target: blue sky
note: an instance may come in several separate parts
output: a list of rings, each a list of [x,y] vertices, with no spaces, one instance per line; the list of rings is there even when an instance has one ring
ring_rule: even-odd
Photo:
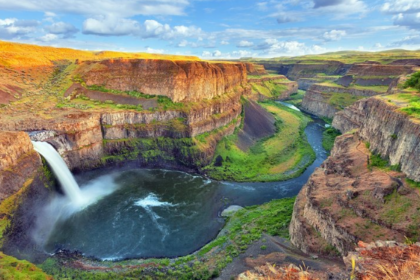
[[[0,0],[0,39],[3,40],[90,50],[110,50],[194,55],[206,58],[269,57],[290,56],[344,50],[357,50],[376,51],[397,48],[420,49],[420,0],[311,0],[261,1],[239,0],[99,0]]]

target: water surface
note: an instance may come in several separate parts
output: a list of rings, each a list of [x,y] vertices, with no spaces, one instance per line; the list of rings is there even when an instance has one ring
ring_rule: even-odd
[[[224,224],[224,220],[220,216],[220,212],[230,205],[246,206],[260,204],[279,198],[295,196],[313,172],[327,157],[327,153],[322,147],[322,133],[324,129],[324,122],[316,118],[305,130],[309,142],[316,153],[316,160],[301,176],[287,181],[266,183],[240,183],[212,181],[203,177],[176,171],[140,169],[100,170],[85,173],[76,178],[81,187],[94,183],[113,184],[117,186],[117,190],[112,194],[63,221],[59,221],[45,247],[47,251],[52,252],[61,249],[78,250],[86,255],[104,259],[142,258],[149,257],[173,257],[185,255],[194,252],[215,237]]]

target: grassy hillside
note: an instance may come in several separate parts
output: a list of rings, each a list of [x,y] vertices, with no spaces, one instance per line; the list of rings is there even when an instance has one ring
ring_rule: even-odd
[[[269,61],[286,63],[294,63],[298,62],[309,63],[323,63],[321,62],[332,60],[350,64],[353,63],[359,63],[367,61],[374,61],[382,63],[387,64],[393,61],[401,59],[420,59],[420,50],[415,51],[401,50],[388,50],[390,51],[372,52],[350,51],[331,52],[323,54],[315,55],[309,55],[294,57],[280,57],[269,59],[264,59],[254,58],[246,59],[252,61]]]
[[[160,59],[177,60],[201,60],[197,57],[191,56],[181,56],[160,54],[140,53],[119,52],[109,51],[102,51],[98,52],[77,50],[66,48],[59,48],[24,44],[0,41],[0,66],[16,67],[53,66],[53,61],[68,60],[96,60],[116,58]]]
[[[314,153],[306,139],[303,130],[310,120],[301,113],[274,102],[267,103],[260,103],[264,108],[275,116],[276,120],[277,131],[273,136],[260,140],[247,151],[242,151],[238,146],[238,137],[237,133],[233,135],[226,137],[218,144],[214,159],[220,156],[223,160],[222,166],[215,166],[215,162],[206,167],[206,171],[210,177],[220,180],[245,181],[270,181],[283,180],[295,177],[312,162],[315,157]]]

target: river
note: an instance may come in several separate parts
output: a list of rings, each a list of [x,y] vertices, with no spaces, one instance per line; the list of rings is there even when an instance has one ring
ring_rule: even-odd
[[[58,223],[45,246],[46,250],[51,253],[59,249],[77,250],[89,256],[105,260],[117,260],[129,258],[170,257],[182,256],[193,252],[215,238],[224,224],[224,219],[220,217],[221,211],[230,205],[247,206],[261,204],[272,200],[296,195],[316,168],[325,160],[328,154],[322,147],[322,135],[325,123],[315,117],[305,130],[309,142],[316,153],[316,159],[299,177],[285,181],[266,183],[241,183],[212,181],[201,176],[176,171],[143,169],[105,169],[88,172],[75,177],[81,187],[94,183],[98,185],[111,183],[117,185],[117,190],[85,209]]]

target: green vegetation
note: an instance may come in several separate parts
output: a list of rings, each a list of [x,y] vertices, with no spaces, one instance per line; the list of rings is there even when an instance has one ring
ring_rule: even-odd
[[[401,168],[399,164],[394,165],[390,165],[389,161],[388,160],[381,157],[381,155],[373,153],[370,155],[369,162],[369,166],[368,164],[369,169],[372,169],[372,167],[376,167],[382,169],[386,169],[396,171],[401,171]]]
[[[260,140],[247,151],[242,151],[238,146],[238,131],[233,135],[226,137],[218,144],[212,164],[208,165],[204,170],[210,177],[219,180],[246,181],[270,181],[285,180],[300,175],[303,171],[315,158],[315,154],[307,141],[304,133],[304,129],[310,120],[300,112],[290,109],[280,104],[273,102],[268,102],[264,103],[260,103],[264,108],[275,116],[277,131],[273,136]],[[222,166],[215,166],[215,161],[218,156],[224,160]]]
[[[298,90],[298,92],[296,93],[291,94],[289,98],[286,101],[289,103],[294,105],[298,107],[301,105],[302,101],[303,98],[306,93],[306,91],[302,90]]]
[[[288,90],[288,86],[286,85],[289,81],[286,79],[275,79],[277,80],[263,81],[264,82],[251,83],[252,91],[254,94],[258,94],[258,93],[268,98],[272,99],[276,99],[280,98],[283,93]]]
[[[338,61],[349,64],[366,62],[367,61],[374,61],[379,62],[383,64],[387,64],[400,59],[416,59],[420,58],[420,52],[416,51],[400,50],[396,49],[394,50],[390,50],[378,52],[347,51],[330,52],[325,54],[309,55],[294,57],[281,57],[269,59],[247,59],[250,61],[280,61],[286,64],[294,64],[298,62],[304,64],[322,64],[328,61]]]
[[[326,81],[322,83],[319,84],[321,85],[338,88],[347,89],[363,90],[367,90],[374,91],[380,93],[386,93],[388,89],[388,86],[362,86],[354,84],[352,84],[348,87],[345,87],[337,84],[331,81]]]
[[[191,255],[174,259],[163,259],[131,260],[116,262],[101,262],[97,264],[105,269],[87,270],[66,267],[67,259],[63,264],[59,258],[48,258],[41,266],[43,270],[52,275],[58,280],[71,279],[107,279],[112,280],[133,279],[175,279],[179,280],[202,279],[210,279],[219,276],[221,270],[243,251],[256,241],[261,239],[262,233],[289,238],[288,229],[292,215],[295,198],[283,198],[258,206],[247,207],[237,212],[230,218],[218,238],[208,244],[196,253]],[[267,249],[262,245],[261,250]]]
[[[410,87],[418,90],[419,92],[420,90],[420,72],[415,72],[417,73],[412,74],[409,79],[405,82],[404,87],[405,88],[406,88]]]
[[[18,280],[16,279],[23,280],[52,280],[53,278],[45,273],[39,268],[33,264],[27,261],[23,260],[19,260],[13,257],[4,254],[0,251],[0,278],[6,280]]]
[[[204,152],[214,141],[214,137],[228,128],[236,124],[239,119],[235,119],[226,125],[210,132],[204,133],[192,138],[172,138],[168,137],[146,138],[137,138],[113,140],[104,140],[104,146],[111,145],[118,143],[120,147],[117,154],[108,154],[101,158],[102,163],[106,164],[130,160],[138,160],[144,163],[169,162],[173,163],[175,162],[185,166],[194,168],[198,167],[202,167],[207,159]],[[185,135],[188,129],[185,123],[185,119],[180,118],[174,119],[169,122],[156,122],[149,124],[126,125],[126,129],[132,129],[136,131],[143,127],[150,131],[154,128],[166,129],[167,131],[176,135]]]
[[[353,104],[357,101],[366,97],[362,96],[358,96],[348,93],[343,93],[327,92],[323,92],[322,95],[325,99],[327,103],[331,105],[338,110],[341,110]]]
[[[322,145],[325,150],[327,151],[331,151],[334,145],[335,138],[342,134],[339,131],[332,127],[329,128],[327,128],[323,133]]]
[[[403,90],[402,89],[402,93],[395,94],[384,96],[383,99],[398,106],[400,111],[412,117],[420,119],[420,95],[417,89],[411,88],[407,88]]]
[[[408,178],[405,179],[408,185],[414,188],[420,188],[420,182],[417,182]]]

